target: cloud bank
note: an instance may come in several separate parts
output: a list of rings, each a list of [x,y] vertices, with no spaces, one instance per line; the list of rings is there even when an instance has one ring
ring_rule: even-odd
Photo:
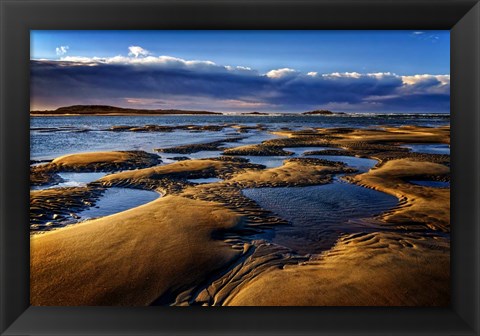
[[[326,108],[338,111],[391,112],[448,112],[450,104],[450,76],[446,74],[437,75],[425,74],[402,76],[390,72],[374,73],[351,72],[322,74],[314,71],[305,73],[289,68],[273,69],[265,73],[243,66],[218,65],[211,61],[189,60],[168,56],[153,56],[149,51],[137,46],[130,46],[128,56],[117,56],[109,58],[66,56],[54,61],[31,60],[31,75],[32,109],[41,109],[73,104],[108,104],[127,107],[201,109],[221,111],[247,111],[290,112]]]

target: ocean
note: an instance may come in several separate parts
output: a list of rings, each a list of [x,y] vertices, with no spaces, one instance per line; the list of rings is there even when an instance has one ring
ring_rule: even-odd
[[[151,152],[156,148],[176,146],[180,145],[206,142],[240,136],[231,128],[225,128],[221,131],[202,131],[176,130],[172,132],[114,132],[107,129],[111,127],[121,125],[130,126],[161,125],[167,126],[188,125],[209,125],[238,124],[250,126],[261,124],[265,126],[267,130],[277,130],[281,128],[298,129],[307,129],[311,127],[353,127],[360,128],[380,126],[398,126],[405,125],[438,126],[449,125],[450,121],[449,115],[441,114],[348,114],[329,116],[277,115],[262,116],[228,115],[196,115],[144,116],[71,116],[49,117],[32,117],[30,124],[30,160],[49,160],[59,156],[76,153],[95,151],[126,150],[140,150]],[[240,135],[246,137],[240,144],[256,143],[276,137],[263,131],[253,130]]]

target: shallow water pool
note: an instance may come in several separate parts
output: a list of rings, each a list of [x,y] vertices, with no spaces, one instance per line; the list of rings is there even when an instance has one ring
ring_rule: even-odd
[[[81,220],[83,220],[106,216],[124,211],[147,203],[157,199],[160,195],[159,193],[152,191],[136,189],[111,187],[105,190],[94,206],[77,213]]]
[[[438,143],[434,144],[411,144],[402,146],[405,148],[409,148],[412,152],[422,153],[433,154],[441,154],[450,155],[450,146],[447,144],[443,144]]]
[[[222,179],[214,177],[210,178],[202,178],[192,179],[188,179],[188,181],[195,183],[201,184],[214,183],[222,181]]]
[[[345,156],[323,155],[309,155],[308,158],[316,158],[323,159],[331,161],[337,161],[342,162],[349,166],[349,167],[357,169],[359,173],[363,173],[368,171],[376,165],[377,161],[373,159],[355,157],[353,156]]]
[[[320,147],[316,146],[318,147],[285,147],[284,150],[289,152],[293,152],[294,153],[293,156],[295,157],[302,156],[305,152],[312,151],[332,150],[334,150],[337,148],[329,147]]]
[[[384,193],[339,181],[330,184],[317,186],[276,188],[255,188],[242,190],[245,196],[257,202],[261,207],[274,213],[293,224],[277,226],[258,237],[289,248],[295,252],[303,254],[310,253],[319,253],[331,247],[336,241],[340,235],[347,233],[362,232],[366,230],[365,224],[360,224],[359,219],[372,217],[395,207],[398,203],[397,198]]]
[[[268,168],[272,168],[279,167],[283,165],[283,161],[290,158],[303,157],[303,153],[307,151],[315,151],[335,149],[331,147],[287,147],[283,149],[286,151],[293,152],[293,155],[287,156],[254,156],[246,155],[240,156],[248,159],[251,163],[264,165]],[[309,158],[318,156],[307,156]]]
[[[450,186],[450,182],[439,181],[435,181],[417,180],[413,180],[408,182],[418,185],[423,186],[438,188],[449,188]]]
[[[203,150],[205,151],[201,151],[194,153],[183,154],[181,153],[161,153],[160,155],[165,164],[166,163],[177,162],[171,158],[178,157],[187,157],[190,159],[200,159],[217,157],[221,155],[223,151],[215,150]]]
[[[79,187],[84,186],[89,183],[97,180],[108,174],[104,172],[63,172],[58,174],[64,181],[53,185],[43,186],[32,186],[31,189],[36,190],[56,188],[69,187]]]
[[[263,165],[267,168],[273,168],[278,167],[283,165],[283,161],[289,158],[291,158],[294,156],[252,156],[246,155],[248,156],[242,156],[240,157],[248,159],[250,163]]]

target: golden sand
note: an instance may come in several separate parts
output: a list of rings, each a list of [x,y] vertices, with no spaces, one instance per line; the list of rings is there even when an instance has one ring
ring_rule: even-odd
[[[32,237],[31,242],[31,305],[122,305],[141,306],[148,305],[163,296],[177,294],[204,281],[215,271],[233,261],[244,250],[237,250],[222,241],[212,239],[212,234],[215,230],[231,228],[239,224],[240,218],[234,212],[224,209],[213,203],[171,196],[167,196],[142,206],[117,214]]]
[[[224,305],[259,306],[427,306],[444,306],[449,304],[449,241],[439,238],[428,238],[411,236],[404,234],[382,232],[360,235],[345,236],[333,249],[314,260],[301,265],[287,266],[283,269],[279,268],[271,268],[245,283],[241,283],[236,289],[238,293],[225,299]]]

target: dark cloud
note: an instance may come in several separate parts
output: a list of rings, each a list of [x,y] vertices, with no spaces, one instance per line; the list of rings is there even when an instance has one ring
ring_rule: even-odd
[[[403,77],[392,74],[362,74],[352,73],[323,75],[312,73],[305,75],[289,69],[280,69],[264,74],[260,74],[250,69],[218,66],[210,62],[191,62],[175,59],[168,59],[160,64],[109,63],[104,61],[67,62],[63,61],[31,61],[31,80],[32,106],[57,106],[69,104],[113,103],[140,104],[144,107],[149,103],[153,109],[158,101],[162,102],[161,108],[167,108],[166,103],[174,103],[184,108],[198,108],[200,103],[204,104],[203,108],[213,110],[251,110],[253,106],[259,106],[255,110],[278,111],[299,111],[337,104],[347,106],[352,110],[361,110],[402,111],[409,111],[413,109],[421,111],[445,112],[449,111],[449,77],[443,75],[440,80],[436,76],[426,75]]]
[[[443,94],[413,94],[407,95],[394,97],[385,99],[381,102],[385,106],[400,107],[404,110],[401,111],[420,112],[427,112],[434,111],[449,112],[450,99],[449,95]]]

